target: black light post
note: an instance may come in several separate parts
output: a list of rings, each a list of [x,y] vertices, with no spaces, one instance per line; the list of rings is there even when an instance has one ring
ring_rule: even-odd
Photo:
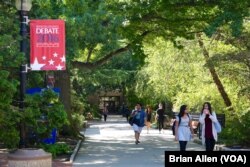
[[[32,5],[32,0],[16,0],[16,8],[18,9],[20,17],[20,34],[22,38],[20,44],[20,52],[24,53],[24,54],[27,59],[27,33],[28,35],[27,26],[29,21],[28,16],[28,11],[31,9]],[[26,63],[24,61],[20,67],[20,95],[19,108],[22,113],[24,110],[24,99],[26,87],[26,76],[28,67]],[[24,122],[21,121],[20,126],[20,137],[19,148],[24,148],[26,144],[25,141],[25,129]]]

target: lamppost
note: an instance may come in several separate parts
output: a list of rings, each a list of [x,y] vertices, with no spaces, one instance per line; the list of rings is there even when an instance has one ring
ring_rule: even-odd
[[[22,52],[25,56],[27,59],[27,34],[28,34],[27,30],[27,26],[29,21],[28,16],[28,11],[31,9],[32,5],[32,0],[16,0],[16,2],[15,4],[17,9],[18,9],[20,17],[20,34],[22,38],[20,42],[20,52]],[[24,61],[20,67],[20,95],[19,108],[22,113],[24,110],[24,99],[26,87],[26,76],[28,68],[27,64],[25,64]],[[21,148],[25,147],[25,127],[23,122],[21,120],[20,127],[20,140],[19,147]]]

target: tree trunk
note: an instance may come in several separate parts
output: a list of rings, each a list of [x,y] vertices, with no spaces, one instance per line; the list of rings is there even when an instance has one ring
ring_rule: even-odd
[[[232,103],[226,91],[225,90],[223,85],[213,65],[212,65],[208,67],[213,79],[213,80],[217,87],[223,99],[225,104],[232,113],[235,113],[233,112],[234,110],[232,106]],[[206,62],[208,62],[209,57],[209,53],[206,48],[201,38],[201,34],[199,34],[197,35],[198,39],[199,45],[203,52],[203,54],[205,58]]]
[[[68,131],[70,132],[65,132],[66,134],[70,134],[74,136],[78,136],[85,137],[83,136],[82,136],[77,128],[73,126],[74,124],[72,123],[73,121],[71,110],[71,94],[70,89],[71,91],[70,75],[68,71],[67,70],[65,71],[59,71],[55,72],[55,80],[56,78],[55,87],[61,88],[60,89],[60,101],[64,104],[65,110],[66,110],[68,119],[70,123],[70,128],[65,127],[64,130],[64,131]]]
[[[64,105],[65,109],[69,114],[70,110],[71,106],[70,107],[71,102],[70,93],[70,76],[68,71],[58,71],[54,73],[56,74],[55,75],[56,83],[55,82],[56,87],[60,88],[60,102],[61,100]]]

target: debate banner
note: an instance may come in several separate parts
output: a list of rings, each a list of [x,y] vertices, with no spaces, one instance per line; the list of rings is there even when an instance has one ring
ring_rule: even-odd
[[[66,68],[65,45],[65,24],[64,20],[31,20],[30,23],[30,64],[31,70],[36,71],[47,71],[51,70],[55,71],[60,70],[65,70]]]

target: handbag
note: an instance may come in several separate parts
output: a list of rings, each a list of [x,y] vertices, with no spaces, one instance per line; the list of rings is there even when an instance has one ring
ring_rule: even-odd
[[[220,133],[222,129],[220,124],[218,120],[217,122],[214,122],[214,126],[218,134],[219,133]]]
[[[133,126],[134,118],[135,117],[130,117],[128,122],[129,122],[130,125]]]

